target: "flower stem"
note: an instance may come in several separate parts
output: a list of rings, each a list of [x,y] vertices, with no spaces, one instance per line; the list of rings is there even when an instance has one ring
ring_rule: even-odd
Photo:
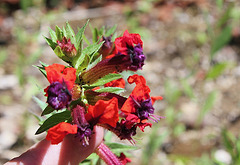
[[[108,165],[122,165],[122,164],[118,158],[117,159],[116,155],[114,155],[108,147],[102,142],[98,147],[95,152],[96,152],[97,155]]]

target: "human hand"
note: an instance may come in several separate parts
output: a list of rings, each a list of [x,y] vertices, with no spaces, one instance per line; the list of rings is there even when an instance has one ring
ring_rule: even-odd
[[[5,165],[44,165],[64,165],[68,164],[72,165],[76,165],[87,158],[91,153],[93,153],[103,140],[104,132],[103,128],[98,126],[95,126],[94,131],[94,133],[91,138],[88,146],[82,146],[78,139],[73,136],[75,135],[67,135],[62,142],[56,145],[52,145],[49,141],[45,139],[39,142],[33,146],[27,151],[18,157],[15,158],[6,163]]]

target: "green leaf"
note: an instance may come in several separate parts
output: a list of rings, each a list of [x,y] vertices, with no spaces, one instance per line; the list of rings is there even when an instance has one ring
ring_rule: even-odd
[[[71,43],[75,45],[76,45],[75,36],[75,34],[72,28],[68,22],[66,22],[66,37],[71,39]]]
[[[187,80],[182,80],[181,82],[183,89],[184,93],[189,97],[192,99],[195,98],[194,91],[193,93],[193,88],[188,84]]]
[[[164,86],[165,92],[165,97],[168,102],[172,105],[174,105],[177,101],[181,95],[182,94],[178,87],[176,86],[178,85],[172,84],[174,83],[170,81],[166,81]]]
[[[62,29],[63,35],[64,36],[67,38],[67,33],[65,28],[64,25]]]
[[[111,73],[107,75],[98,80],[93,84],[90,85],[92,86],[100,86],[112,81],[118,79],[122,78],[122,75],[114,73]]]
[[[87,45],[91,45],[90,41],[89,41],[85,35],[83,33],[82,39],[83,37],[83,39]]]
[[[44,67],[50,66],[49,65],[41,61],[39,61],[40,64]]]
[[[229,4],[227,9],[225,9],[223,16],[220,17],[217,22],[217,27],[219,28],[225,24],[226,24],[229,19],[231,19],[231,14],[234,7],[234,5],[235,4],[231,3]],[[222,6],[222,4],[218,4],[221,6]],[[222,3],[221,1],[220,3]]]
[[[223,143],[225,147],[230,153],[231,155],[233,154],[234,142],[235,139],[233,135],[225,129],[223,129],[221,133],[221,135],[222,133]]]
[[[221,75],[224,71],[228,65],[228,63],[221,63],[214,65],[208,72],[206,76],[207,79],[214,79]]]
[[[47,107],[47,103],[42,101],[38,98],[34,96],[33,95],[33,100],[39,105],[42,110],[43,110]]]
[[[110,142],[112,138],[112,132],[111,131],[107,131],[104,137],[104,141],[106,142]]]
[[[77,50],[80,48],[81,48],[80,45],[82,41],[82,37],[86,28],[87,25],[89,21],[89,19],[82,28],[78,30],[78,33],[76,35],[76,45],[75,46]]]
[[[71,118],[71,112],[69,110],[65,110],[65,111],[58,113],[55,114],[50,117],[46,120],[45,121],[36,132],[35,134],[39,134],[45,131],[61,122],[63,122]]]
[[[216,99],[217,93],[216,91],[212,91],[208,96],[204,103],[202,109],[201,107],[200,115],[198,116],[197,123],[198,127],[199,125],[199,123],[200,125],[202,121],[207,112],[211,110],[213,107],[215,103]]]
[[[213,41],[211,49],[211,58],[213,58],[216,52],[220,50],[222,48],[230,41],[232,34],[232,27],[230,26],[226,26],[222,31]]]
[[[86,54],[90,56],[91,62],[93,60],[93,56],[101,47],[104,42],[105,41],[103,41],[99,43],[97,42],[95,43],[90,45],[84,49],[83,48],[82,54]]]
[[[92,154],[88,156],[85,160],[80,163],[79,165],[101,165],[97,162],[99,161],[99,157],[96,153],[92,153]]]
[[[49,29],[49,33],[52,40],[52,41],[56,43],[57,41],[57,37],[55,31],[53,31],[50,27]]]
[[[42,116],[52,113],[55,109],[53,109],[49,104],[43,111],[41,115]]]
[[[110,36],[110,35],[114,34],[115,30],[116,32],[117,25],[115,25],[108,30],[107,31],[105,34],[106,36]]]
[[[90,60],[90,57],[87,55],[83,56],[84,58],[81,62],[79,66],[78,67],[77,72],[78,74],[82,71],[86,69],[89,64]]]
[[[112,93],[119,94],[125,91],[125,89],[117,87],[104,87],[106,88],[102,88],[95,91],[98,92],[107,92]]]
[[[47,78],[47,74],[45,68],[46,67],[44,67],[33,65],[34,67],[38,68],[43,75]]]
[[[63,33],[61,29],[56,25],[55,30],[57,40],[62,41],[63,35]]]
[[[130,145],[132,146],[118,143],[105,142],[106,145],[110,148],[112,152],[116,153],[120,153],[126,151],[133,150],[135,150],[140,149],[138,147],[134,146]]]
[[[98,32],[97,28],[94,28],[92,32],[93,37],[93,41],[94,43],[97,42],[99,37],[98,36]]]
[[[98,62],[102,61],[102,55],[99,56],[99,57],[90,64],[87,66],[86,70],[88,70],[92,68],[96,65],[98,64],[96,63],[100,63]],[[90,58],[89,61],[90,63]]]
[[[159,134],[159,130],[158,127],[153,127],[155,128],[151,130],[151,134],[147,137],[149,137],[148,142],[146,145],[147,146],[143,148],[141,160],[142,164],[148,164],[152,157],[156,151],[157,150],[158,150],[169,135],[170,133],[166,130],[162,132],[160,133],[162,134]]]
[[[48,45],[54,50],[56,48],[57,44],[57,43],[54,42],[50,39],[46,37],[44,37]]]
[[[71,62],[71,59],[63,53],[60,47],[58,45],[54,50],[54,52],[58,57],[66,62],[69,62],[67,63]]]

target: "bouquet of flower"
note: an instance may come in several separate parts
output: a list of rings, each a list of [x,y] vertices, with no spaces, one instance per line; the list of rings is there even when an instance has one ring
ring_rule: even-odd
[[[117,37],[115,32],[116,26],[109,29],[101,28],[100,30],[92,29],[93,33],[93,42],[91,45],[85,38],[84,33],[87,23],[75,34],[68,22],[61,30],[57,25],[54,32],[51,28],[50,33],[51,38],[45,38],[48,44],[59,58],[66,62],[66,65],[56,64],[47,65],[41,62],[41,66],[37,66],[50,83],[44,90],[48,106],[42,111],[42,116],[47,116],[36,133],[37,134],[47,131],[46,139],[52,142],[50,144],[57,144],[61,142],[67,134],[73,134],[82,143],[83,147],[88,145],[92,134],[94,134],[94,126],[98,125],[116,134],[121,140],[126,139],[135,144],[134,137],[138,128],[143,132],[145,127],[153,125],[148,120],[156,122],[163,117],[155,115],[153,105],[156,100],[161,100],[162,96],[150,97],[150,90],[144,77],[140,75],[134,74],[128,77],[127,83],[131,84],[135,83],[135,87],[128,97],[121,95],[125,87],[125,81],[120,74],[124,71],[130,71],[135,72],[143,67],[145,59],[143,52],[143,43],[139,34],[131,34],[126,30],[123,34],[123,36]],[[108,164],[126,164],[126,159],[125,161],[118,159],[103,143],[98,147],[97,154]],[[83,42],[85,39],[87,47],[83,48]]]

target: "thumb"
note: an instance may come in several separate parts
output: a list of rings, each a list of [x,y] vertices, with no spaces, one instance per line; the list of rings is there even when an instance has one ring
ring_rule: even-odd
[[[68,164],[73,165],[77,165],[82,161],[86,159],[91,153],[93,153],[103,140],[104,132],[103,128],[95,125],[94,130],[94,134],[92,135],[88,146],[82,146],[78,138],[75,138],[74,135],[67,135],[62,142],[56,145],[51,145],[49,141],[45,139],[36,144],[27,151],[18,157],[11,160],[4,165],[17,165],[21,164],[26,165],[33,165],[31,164],[40,165],[54,165],[52,164],[60,165],[64,165]]]

